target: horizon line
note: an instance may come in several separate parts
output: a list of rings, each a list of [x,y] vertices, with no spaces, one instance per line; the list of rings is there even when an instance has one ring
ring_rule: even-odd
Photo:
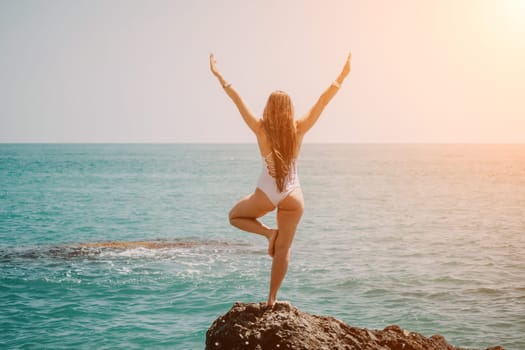
[[[60,144],[97,145],[108,145],[112,144],[119,145],[171,145],[189,145],[193,144],[196,145],[237,145],[257,144],[257,142],[208,142],[186,141],[179,142],[175,141],[171,142],[159,142],[125,141],[121,142],[105,141],[106,142],[98,141],[93,142],[75,141],[51,141],[53,142],[45,141],[43,142],[39,141],[5,142],[0,140],[1,145],[17,144],[21,145],[26,144],[44,145],[45,144]],[[525,141],[521,142],[472,142],[468,141],[454,142],[437,142],[397,141],[379,141],[357,142],[317,142],[304,142],[301,144],[339,145],[423,145],[524,145]]]

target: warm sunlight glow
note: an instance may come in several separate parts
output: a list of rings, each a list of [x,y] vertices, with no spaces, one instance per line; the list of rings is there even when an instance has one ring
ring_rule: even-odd
[[[510,14],[512,14],[516,17],[520,18],[523,22],[525,14],[525,1],[521,0],[507,0],[506,2],[502,2]]]
[[[484,10],[486,17],[493,20],[493,24],[500,33],[513,36],[516,39],[523,41],[525,39],[521,35],[525,34],[525,0],[503,0],[501,1],[489,2],[490,6],[486,3]]]
[[[504,16],[509,23],[507,23],[512,29],[519,33],[524,34],[525,32],[525,0],[509,0],[505,1],[502,1],[501,5],[503,8]],[[521,40],[524,40],[522,36]]]

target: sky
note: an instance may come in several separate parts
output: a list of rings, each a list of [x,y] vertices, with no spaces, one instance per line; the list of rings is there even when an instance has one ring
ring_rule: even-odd
[[[276,89],[287,91],[293,100],[296,118],[302,117],[341,71],[348,52],[352,52],[352,71],[313,129],[305,136],[305,142],[369,143],[521,143],[525,142],[525,0],[400,0],[256,1],[66,0],[0,0],[0,142],[177,142],[220,143],[255,142],[255,138],[209,69],[209,53],[213,52],[223,75],[237,90],[254,113],[261,117],[268,95]]]

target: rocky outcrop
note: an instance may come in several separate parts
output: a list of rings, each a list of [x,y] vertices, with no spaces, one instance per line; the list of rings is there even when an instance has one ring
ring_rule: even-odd
[[[224,315],[215,320],[206,333],[206,350],[235,350],[239,349],[270,350],[280,349],[309,350],[359,350],[466,350],[448,344],[442,335],[437,335],[427,338],[418,333],[405,330],[395,325],[388,326],[383,330],[370,330],[363,328],[352,327],[332,317],[312,315],[301,311],[287,303],[277,303],[272,309],[268,309],[264,303],[235,303],[231,309]],[[500,346],[487,349],[488,350],[504,350]]]

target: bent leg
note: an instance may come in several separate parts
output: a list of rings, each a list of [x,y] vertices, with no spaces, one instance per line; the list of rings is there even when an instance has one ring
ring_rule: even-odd
[[[273,256],[273,246],[277,235],[277,231],[271,229],[258,220],[256,219],[263,216],[274,209],[275,207],[262,191],[257,188],[254,193],[243,198],[233,207],[229,213],[229,220],[232,225],[240,229],[245,231],[262,235],[266,237],[269,241],[269,247],[268,252],[270,256]]]
[[[298,224],[303,213],[304,205],[302,190],[299,188],[295,190],[279,204],[277,216],[278,230],[279,233],[276,240],[274,250],[274,256],[272,266],[270,285],[270,289],[268,299],[267,306],[273,306],[277,299],[277,292],[281,285],[286,274],[290,257],[292,243]]]

